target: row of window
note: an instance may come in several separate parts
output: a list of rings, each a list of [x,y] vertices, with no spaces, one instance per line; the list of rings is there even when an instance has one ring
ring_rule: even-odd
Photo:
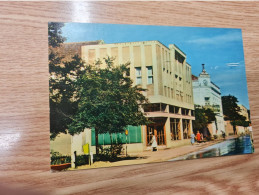
[[[137,67],[135,68],[136,76],[136,85],[141,85],[142,83],[142,72],[141,67]],[[153,84],[153,70],[152,66],[148,66],[146,67],[147,71],[147,84]]]
[[[171,140],[180,140],[182,139],[181,136],[181,123],[179,119],[170,119],[170,128],[171,136]],[[190,124],[190,120],[187,120],[183,119],[182,122],[183,135],[183,139],[189,139],[187,138],[190,137],[191,131]]]
[[[144,110],[144,112],[167,112],[166,109],[167,104],[159,103],[155,103],[151,104],[147,104],[143,105],[142,106]],[[169,105],[169,109],[169,113],[177,114],[188,115],[194,116],[194,114],[193,110],[188,109],[184,108],[179,109],[181,108],[180,107]]]

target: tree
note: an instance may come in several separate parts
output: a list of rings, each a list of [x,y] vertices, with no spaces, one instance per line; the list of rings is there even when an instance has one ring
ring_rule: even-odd
[[[49,53],[49,80],[50,102],[50,125],[51,139],[53,139],[60,133],[67,133],[68,126],[72,121],[74,116],[77,112],[78,105],[78,101],[75,97],[76,92],[75,89],[76,78],[78,74],[82,74],[85,66],[82,60],[76,55],[75,55],[70,62],[64,62],[62,57],[56,50],[64,43],[65,39],[62,35],[62,30],[61,30],[64,25],[63,23],[55,23],[51,22],[48,27]]]
[[[216,120],[215,115],[215,113],[209,108],[200,108],[196,107],[194,113],[195,111],[195,120],[193,122],[193,129],[198,130],[202,130],[206,128],[207,128],[208,124],[209,124]]]
[[[237,121],[245,121],[245,117],[239,114],[240,110],[240,108],[237,103],[238,103],[238,99],[234,96],[230,95],[226,96],[222,96],[222,103],[224,118],[224,120],[230,120],[233,127],[234,134],[236,134],[236,129]]]
[[[56,48],[60,46],[66,39],[62,36],[62,27],[64,27],[64,23],[49,22],[48,27],[48,38],[49,48]]]
[[[86,65],[78,56],[74,56],[70,62],[63,62],[63,57],[56,50],[62,45],[65,39],[62,35],[61,28],[65,25],[61,23],[49,23],[49,70],[50,76],[49,80],[50,92],[50,124],[51,138],[53,139],[61,132],[66,133],[68,132],[72,135],[80,133],[86,128],[95,128],[96,140],[96,152],[98,155],[98,134],[107,132],[111,134],[124,131],[127,125],[143,125],[148,124],[148,120],[140,109],[140,104],[145,104],[148,100],[140,93],[144,90],[136,86],[132,86],[132,82],[129,76],[129,64],[122,65],[118,67],[113,67],[113,60],[110,58],[105,59],[107,68],[103,69],[97,68],[101,63],[99,60],[96,64]]]
[[[95,128],[96,142],[96,154],[99,154],[98,137],[98,133],[109,133],[110,135],[113,133],[123,132],[129,124],[135,126],[148,124],[148,120],[140,109],[140,104],[144,104],[147,103],[147,99],[140,93],[144,90],[137,86],[133,86],[129,74],[129,64],[122,65],[115,67],[113,65],[113,60],[109,58],[105,59],[106,68],[102,69],[91,66],[87,67],[85,74],[80,75],[77,80],[77,87],[79,103],[79,109],[72,122],[69,126],[69,133],[73,135],[73,134],[82,132],[86,128]]]

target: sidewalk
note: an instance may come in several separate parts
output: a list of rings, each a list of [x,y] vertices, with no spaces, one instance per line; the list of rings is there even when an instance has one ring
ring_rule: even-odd
[[[114,162],[96,162],[90,166],[91,165],[84,165],[77,168],[78,169],[87,169],[91,168],[108,167],[116,166],[129,165],[139,164],[156,162],[160,162],[170,160],[170,159],[185,155],[199,150],[218,143],[223,141],[225,141],[221,139],[219,140],[202,143],[196,143],[192,146],[191,144],[174,148],[168,148],[160,150],[154,152],[150,151],[144,151],[140,153],[130,153],[129,155],[132,157],[137,157],[136,159],[132,160],[125,160]]]

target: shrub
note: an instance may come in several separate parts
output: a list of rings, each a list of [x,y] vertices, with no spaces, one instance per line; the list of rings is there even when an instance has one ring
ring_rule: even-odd
[[[89,164],[89,159],[88,161],[89,157],[88,155],[79,155],[77,156],[76,157],[76,166],[79,166]]]
[[[62,155],[58,152],[56,152],[52,150],[51,149],[50,155],[51,153],[51,165],[57,165],[66,163],[70,163],[71,161],[71,156],[66,156]]]
[[[100,151],[98,156],[96,155],[94,159],[96,160],[94,161],[113,161],[117,160],[118,156],[119,155],[120,155],[123,149],[123,145],[121,144],[114,144],[114,145],[107,147],[100,146]]]

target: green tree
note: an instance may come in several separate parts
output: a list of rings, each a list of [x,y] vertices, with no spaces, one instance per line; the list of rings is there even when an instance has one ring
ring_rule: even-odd
[[[68,132],[72,135],[80,133],[86,128],[95,128],[96,133],[96,150],[98,155],[98,133],[114,133],[124,131],[127,125],[144,125],[150,123],[140,109],[140,104],[144,104],[148,101],[142,94],[143,89],[136,86],[132,86],[132,82],[129,76],[129,64],[122,65],[118,67],[113,67],[113,60],[109,58],[105,59],[107,68],[103,69],[98,68],[101,62],[97,62],[95,67],[88,65],[86,66],[82,60],[78,56],[74,56],[70,62],[63,62],[63,57],[58,52],[58,47],[62,46],[65,39],[62,35],[62,27],[65,25],[61,23],[49,23],[49,70],[50,76],[49,80],[50,92],[50,124],[51,138],[53,139],[61,132],[65,133]]]
[[[77,75],[82,74],[85,66],[82,60],[76,55],[72,59],[70,62],[64,62],[62,57],[56,50],[64,43],[65,39],[62,35],[62,27],[65,25],[62,23],[55,23],[51,22],[48,27],[49,53],[49,81],[50,103],[49,101],[50,109],[50,136],[52,140],[60,133],[67,133],[68,125],[73,121],[73,116],[77,113],[78,107],[78,100],[75,96],[76,92],[75,84]]]
[[[212,110],[208,108],[204,108],[198,107],[196,106],[194,113],[195,111],[195,120],[193,122],[193,129],[197,130],[195,131],[200,130],[206,128],[208,125],[209,124],[216,120],[215,115],[215,114]]]
[[[226,120],[230,120],[233,127],[234,134],[236,134],[236,131],[237,121],[245,121],[245,117],[239,114],[240,110],[240,108],[237,103],[238,103],[238,99],[234,96],[230,95],[226,96],[222,96],[222,103],[224,118]]]
[[[148,119],[144,115],[140,108],[140,105],[147,103],[147,99],[140,93],[144,90],[137,86],[133,86],[129,74],[129,69],[128,64],[117,66],[113,66],[113,60],[109,58],[105,59],[106,68],[102,69],[91,66],[87,66],[86,74],[81,74],[77,80],[78,99],[80,100],[79,105],[78,112],[75,116],[73,121],[69,126],[69,133],[73,135],[73,134],[82,132],[86,128],[95,128],[96,142],[96,154],[99,154],[98,138],[98,134],[103,133],[108,133],[112,136],[112,133],[123,132],[128,125],[144,125],[149,123]]]

